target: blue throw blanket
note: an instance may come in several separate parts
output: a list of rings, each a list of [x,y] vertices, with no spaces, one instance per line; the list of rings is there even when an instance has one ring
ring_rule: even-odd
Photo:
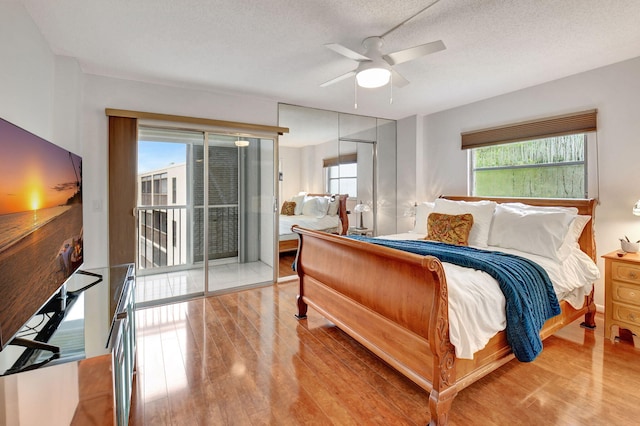
[[[439,259],[440,261],[484,271],[497,280],[506,300],[506,333],[507,339],[517,359],[526,362],[533,361],[542,350],[542,343],[539,333],[546,320],[560,313],[560,307],[551,282],[545,270],[536,263],[525,258],[500,252],[487,251],[465,246],[458,246],[430,241],[387,240],[360,236],[351,236],[351,238],[422,255],[431,255]]]

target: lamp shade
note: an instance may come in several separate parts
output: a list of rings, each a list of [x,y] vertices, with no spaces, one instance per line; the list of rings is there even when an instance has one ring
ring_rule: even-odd
[[[632,211],[634,215],[639,216],[640,216],[640,200],[638,200],[634,205]]]
[[[354,211],[358,213],[368,212],[372,210],[368,204],[364,204],[361,202],[354,207]]]
[[[374,67],[361,70],[356,74],[356,78],[357,82],[360,87],[369,88],[376,88],[381,87],[389,83],[391,74],[390,69]]]
[[[354,208],[354,210],[358,215],[358,223],[356,228],[359,229],[366,229],[364,225],[363,217],[363,213],[371,211],[371,207],[367,204],[363,204],[361,200]]]
[[[247,140],[241,139],[238,137],[239,138],[235,141],[235,145],[238,147],[244,147],[249,146],[250,142]]]

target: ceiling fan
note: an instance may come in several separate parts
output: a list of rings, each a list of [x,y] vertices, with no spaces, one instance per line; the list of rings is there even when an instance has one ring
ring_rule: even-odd
[[[358,62],[357,68],[323,83],[319,87],[326,87],[355,75],[357,86],[368,88],[375,88],[384,86],[391,80],[393,85],[400,87],[406,86],[410,82],[392,67],[395,65],[413,60],[426,55],[446,49],[444,43],[440,40],[420,45],[388,54],[382,54],[383,38],[439,1],[437,0],[383,34],[379,36],[369,37],[363,40],[364,54],[356,52],[342,45],[334,43],[326,44],[326,47],[341,55]]]

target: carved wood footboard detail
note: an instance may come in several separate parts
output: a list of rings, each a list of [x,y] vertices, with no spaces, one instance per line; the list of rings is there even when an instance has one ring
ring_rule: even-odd
[[[455,363],[455,347],[450,343],[449,332],[448,309],[448,289],[442,267],[437,259],[428,258],[428,268],[436,273],[440,284],[439,293],[432,315],[432,322],[436,324],[432,329],[429,339],[434,357],[434,370],[433,374],[434,380],[430,394],[429,401],[431,417],[429,425],[446,425],[448,421],[448,416],[453,400],[457,394]]]

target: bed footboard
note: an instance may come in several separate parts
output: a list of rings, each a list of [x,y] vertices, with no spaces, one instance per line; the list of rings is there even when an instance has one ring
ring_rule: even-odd
[[[293,227],[300,239],[299,248],[295,264],[300,283],[297,318],[305,319],[309,305],[404,375],[429,392],[431,424],[443,425],[447,423],[449,410],[458,390],[456,382],[456,361],[454,348],[449,339],[448,300],[447,284],[441,263],[435,257],[415,255],[319,232]]]

